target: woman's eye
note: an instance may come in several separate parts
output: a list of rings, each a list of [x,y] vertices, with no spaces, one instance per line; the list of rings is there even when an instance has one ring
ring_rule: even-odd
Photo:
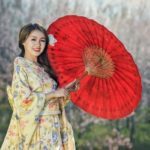
[[[41,40],[41,42],[47,42],[45,40]]]
[[[31,39],[32,41],[36,41],[36,39]]]

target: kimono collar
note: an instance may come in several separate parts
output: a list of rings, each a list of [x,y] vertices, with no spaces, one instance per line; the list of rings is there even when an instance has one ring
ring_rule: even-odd
[[[18,56],[20,57],[17,57],[17,58],[19,62],[20,63],[26,66],[30,66],[34,68],[40,68],[44,70],[44,69],[41,65],[26,58],[22,57]]]

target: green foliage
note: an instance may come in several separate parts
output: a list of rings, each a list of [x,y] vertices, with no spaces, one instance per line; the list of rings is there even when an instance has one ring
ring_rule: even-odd
[[[76,143],[77,149],[90,149],[99,150],[103,150],[105,149],[104,145],[106,136],[110,134],[110,127],[104,126],[105,125],[95,124],[91,124],[86,127],[85,127],[84,131],[78,130],[73,132],[75,132]]]
[[[135,149],[138,150],[142,150],[140,149],[145,150],[149,150],[150,148],[150,124],[148,123],[142,123],[140,124],[141,123],[137,124],[136,129],[135,140],[136,138],[134,145],[135,145]]]
[[[10,120],[11,114],[12,112],[10,107],[7,101],[1,101],[0,106],[0,148],[1,146],[1,145],[5,136],[7,130]]]

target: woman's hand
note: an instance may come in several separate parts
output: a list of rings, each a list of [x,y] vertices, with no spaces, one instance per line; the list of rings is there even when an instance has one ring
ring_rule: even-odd
[[[69,94],[69,92],[78,90],[79,88],[79,81],[76,79],[71,82],[66,86],[64,87],[66,88],[58,88],[56,91],[49,93],[46,94],[46,99],[49,100],[53,98],[62,97],[67,97]]]
[[[59,88],[55,91],[56,97],[65,97],[70,93],[64,88]]]
[[[67,89],[68,89],[72,87],[76,84],[77,79],[75,79],[64,87]]]
[[[74,80],[64,87],[69,91],[69,92],[78,90],[79,88],[80,82],[76,79]]]

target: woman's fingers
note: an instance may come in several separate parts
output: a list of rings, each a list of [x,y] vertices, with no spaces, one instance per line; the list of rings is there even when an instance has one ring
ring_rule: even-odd
[[[64,93],[66,97],[67,95],[68,97],[69,92],[66,88]]]
[[[80,87],[80,83],[78,81],[75,85],[75,90],[78,90]]]
[[[70,87],[74,86],[74,85],[76,81],[76,79],[75,79],[64,87],[67,89],[68,88],[72,88]]]
[[[76,83],[72,86],[67,89],[69,92],[78,90],[80,86],[80,83],[78,82]]]

